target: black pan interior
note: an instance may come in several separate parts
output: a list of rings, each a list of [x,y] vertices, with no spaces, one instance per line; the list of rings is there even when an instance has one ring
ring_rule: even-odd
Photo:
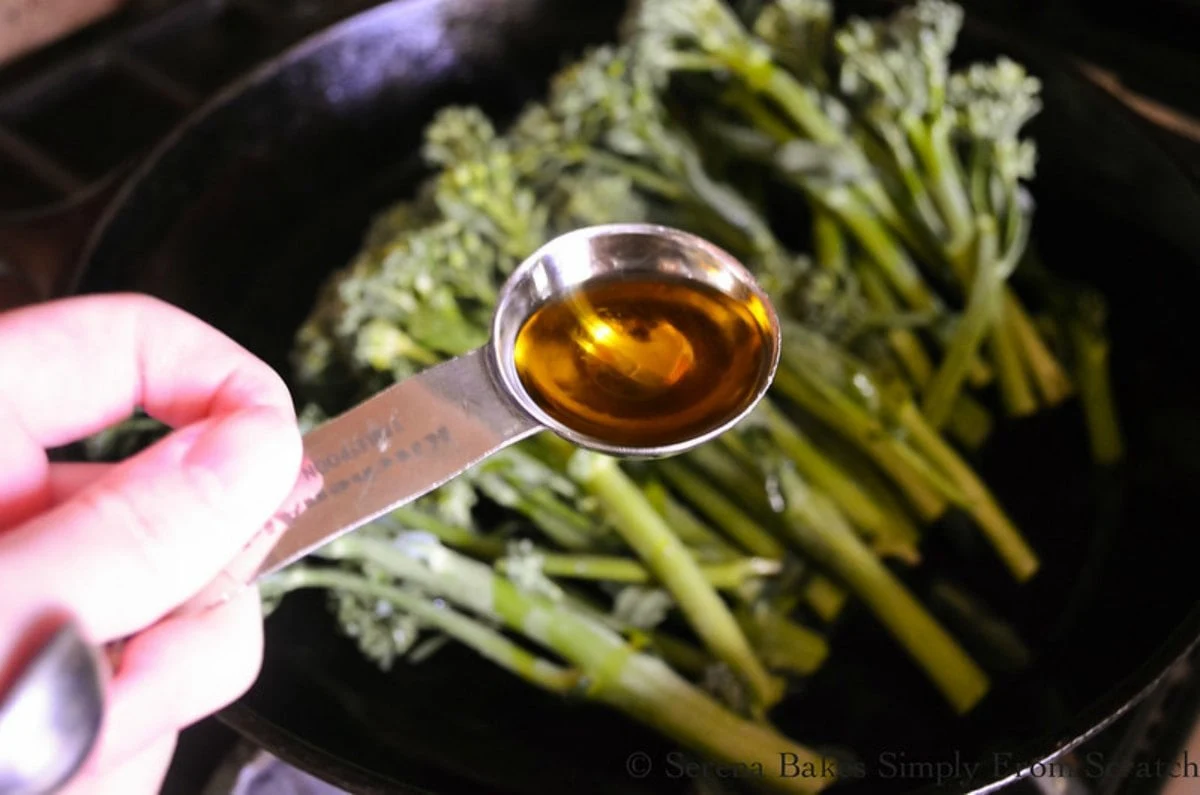
[[[1036,241],[1053,270],[1097,284],[1111,301],[1114,377],[1129,447],[1129,463],[1118,471],[1094,471],[1075,407],[1002,427],[979,466],[1045,559],[1044,572],[1026,588],[1011,587],[989,553],[951,521],[934,534],[926,551],[931,569],[950,573],[1013,618],[1040,658],[1033,672],[1015,679],[998,675],[993,695],[967,720],[954,720],[921,676],[863,612],[851,608],[833,636],[834,658],[776,717],[801,741],[853,748],[879,776],[853,784],[856,792],[910,792],[926,782],[886,774],[883,753],[914,760],[984,759],[975,787],[1015,771],[1021,760],[1046,756],[1123,706],[1194,640],[1200,628],[1194,570],[1200,555],[1200,509],[1192,490],[1200,478],[1200,418],[1194,300],[1200,278],[1200,194],[1139,123],[1047,54],[976,30],[965,46],[975,54],[1011,53],[1044,79],[1046,108],[1031,130],[1039,142]],[[318,283],[352,256],[372,213],[410,191],[419,172],[415,152],[421,129],[437,106],[467,100],[504,115],[540,92],[547,75],[583,44],[609,36],[621,8],[615,3],[568,4],[541,0],[397,0],[332,29],[228,91],[175,134],[125,187],[81,263],[78,291],[141,290],[170,300],[226,331],[285,373],[292,332],[308,311]],[[655,736],[605,711],[548,697],[454,647],[423,664],[384,674],[369,666],[335,630],[318,594],[293,595],[269,622],[266,661],[259,683],[224,718],[283,756],[351,789],[396,792],[407,786],[441,792],[625,793],[686,791],[688,777],[630,778],[624,762],[635,750],[652,754],[661,772],[670,748]],[[997,766],[992,751],[1014,752],[1011,764]],[[908,579],[919,594],[930,586],[921,573]]]

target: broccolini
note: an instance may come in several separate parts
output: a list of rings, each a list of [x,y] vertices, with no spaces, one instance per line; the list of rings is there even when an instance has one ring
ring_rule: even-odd
[[[687,749],[717,761],[777,767],[781,752],[828,772],[816,748],[822,737],[786,738],[769,721],[789,682],[827,664],[830,631],[846,599],[861,600],[957,713],[971,711],[989,691],[989,675],[891,570],[921,565],[924,534],[953,506],[969,515],[1018,583],[1037,574],[1038,555],[964,456],[992,433],[991,404],[1019,416],[1068,399],[1078,379],[1096,460],[1111,464],[1121,453],[1097,300],[1057,300],[1073,313],[1065,349],[1043,334],[1008,279],[1025,260],[1034,225],[1031,191],[1037,152],[1022,130],[1039,109],[1039,82],[1011,59],[951,68],[963,11],[948,0],[919,0],[884,19],[835,21],[830,0],[637,0],[617,40],[580,55],[504,130],[475,107],[444,107],[427,126],[422,154],[433,172],[412,197],[378,214],[355,259],[329,279],[296,339],[294,383],[310,417],[338,414],[351,401],[484,343],[499,286],[519,262],[552,236],[589,224],[650,220],[684,228],[724,246],[751,267],[785,318],[783,356],[775,385],[762,405],[737,429],[680,459],[620,463],[543,434],[502,452],[443,487],[283,570],[261,585],[269,608],[297,588],[323,588],[346,634],[378,665],[416,664],[422,636],[450,638],[540,688],[596,700],[656,728]],[[760,779],[779,791],[817,792],[837,778],[823,775]],[[782,186],[794,202],[767,210],[762,185]],[[797,228],[810,230],[805,243],[788,243]]]

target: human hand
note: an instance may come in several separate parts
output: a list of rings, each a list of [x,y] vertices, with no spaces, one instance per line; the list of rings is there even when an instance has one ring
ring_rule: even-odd
[[[262,620],[257,593],[252,587],[216,609],[196,615],[168,615],[212,580],[287,498],[298,476],[303,448],[291,399],[281,377],[243,348],[192,316],[157,300],[135,295],[103,295],[63,300],[0,315],[0,694],[22,659],[22,649],[45,637],[47,620],[65,614],[75,619],[89,641],[98,645],[129,638],[110,684],[101,738],[68,792],[125,795],[158,792],[181,729],[235,700],[254,682],[261,662]],[[136,406],[173,428],[171,435],[120,464],[49,463],[46,450],[81,439],[128,417]]]

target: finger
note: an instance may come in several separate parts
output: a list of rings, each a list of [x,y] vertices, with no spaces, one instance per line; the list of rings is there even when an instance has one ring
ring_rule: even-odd
[[[202,614],[172,618],[134,637],[124,648],[119,668],[112,683],[105,728],[90,764],[100,769],[116,764],[157,736],[182,729],[232,703],[251,687],[259,672],[262,656],[262,613],[257,591],[249,590],[220,607]]]
[[[293,411],[292,401],[280,376],[227,336],[172,305],[143,295],[114,294],[80,297],[31,306],[0,316],[0,339],[15,341],[0,348],[0,398],[20,420],[19,427],[43,448],[60,446],[115,424],[138,407],[174,428],[211,416],[255,405],[271,406],[288,415]]]
[[[47,464],[42,470],[39,498],[19,504],[15,501],[5,505],[4,496],[0,494],[0,531],[25,521],[37,514],[69,499],[113,470],[114,464],[95,462],[58,462]]]
[[[48,481],[49,500],[51,505],[63,503],[114,470],[115,464],[105,463],[63,462],[50,464],[47,477]]]
[[[12,409],[6,406],[0,395],[0,532],[22,522],[46,509],[51,503],[50,485],[47,480],[49,463],[45,450],[21,427],[20,420]]]
[[[15,499],[6,505],[4,495],[0,493],[0,531],[25,521],[37,514],[67,500],[111,471],[114,465],[108,463],[74,462],[61,462],[39,467],[41,483],[38,490],[37,498],[19,502]]]
[[[155,795],[159,793],[173,757],[179,736],[174,733],[158,738],[115,767],[91,772],[85,771],[65,788],[59,795]]]
[[[74,497],[0,536],[0,582],[23,597],[19,600],[0,600],[0,638],[6,629],[23,625],[31,611],[57,606],[74,613],[90,641],[105,642],[129,635],[149,625],[205,586],[267,521],[288,496],[296,482],[301,458],[299,429],[272,409],[249,409],[227,417],[204,420],[172,434],[132,458],[118,464]]]

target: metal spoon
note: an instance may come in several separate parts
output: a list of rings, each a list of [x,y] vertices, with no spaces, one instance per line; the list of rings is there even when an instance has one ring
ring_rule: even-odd
[[[749,271],[731,255],[698,236],[656,224],[613,224],[578,229],[549,241],[514,270],[499,294],[487,345],[438,365],[394,385],[307,433],[304,442],[306,460],[293,495],[224,573],[180,611],[203,610],[350,531],[433,490],[502,449],[547,429],[579,447],[619,457],[660,457],[682,453],[720,435],[752,411],[772,384],[781,351],[781,331],[777,314]],[[595,279],[654,275],[692,281],[759,308],[763,318],[767,366],[762,368],[749,400],[736,411],[689,438],[651,447],[631,447],[583,433],[552,418],[530,397],[519,376],[514,357],[516,338],[528,319],[544,304],[569,295]]]
[[[656,225],[621,224],[583,228],[556,238],[535,252],[515,270],[501,289],[487,345],[400,382],[306,434],[304,467],[291,497],[212,584],[179,609],[176,614],[208,610],[254,582],[376,518],[439,487],[500,450],[547,429],[580,447],[620,457],[660,457],[684,452],[718,436],[749,413],[771,386],[782,345],[778,317],[750,273],[730,255],[698,236]],[[755,304],[764,320],[765,365],[748,401],[690,437],[651,447],[631,447],[583,433],[552,418],[534,401],[523,386],[514,358],[515,340],[528,319],[547,302],[572,294],[596,278],[663,276],[709,286],[740,302]],[[11,769],[25,772],[25,786],[59,777],[86,741],[85,723],[61,728],[50,716],[67,693],[87,694],[97,677],[78,665],[78,653],[67,639],[46,649],[38,665],[16,688],[57,695],[41,699],[41,712],[31,716],[18,710],[13,719],[63,734],[45,740],[62,755],[36,770],[18,765]],[[609,363],[643,383],[656,376],[632,372],[628,354],[618,351]],[[583,325],[598,346],[613,329],[595,317]],[[670,336],[652,337],[653,355],[668,358],[675,354]],[[39,789],[5,789],[0,784],[0,795],[36,793]],[[27,691],[9,694],[13,703],[30,703]],[[92,692],[82,703],[99,703]],[[0,747],[0,776],[6,768]]]

